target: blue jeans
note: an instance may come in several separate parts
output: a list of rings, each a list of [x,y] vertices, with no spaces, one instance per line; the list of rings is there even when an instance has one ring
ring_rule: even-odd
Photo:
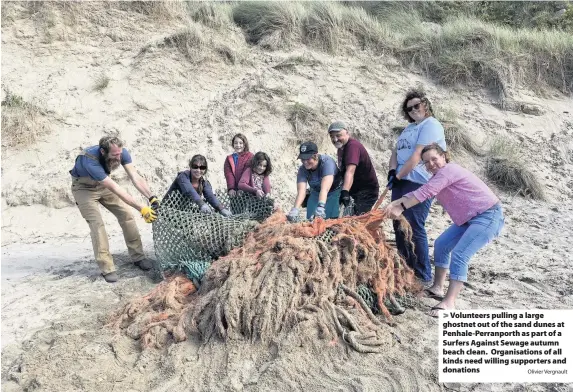
[[[328,193],[325,208],[326,215],[326,219],[337,218],[339,217],[340,206],[339,205],[339,200],[341,188],[335,190]],[[307,203],[307,219],[309,219],[313,216],[318,205],[319,192],[311,190]]]
[[[460,226],[453,224],[436,239],[434,246],[434,266],[446,269],[450,268],[450,279],[465,282],[467,278],[468,267],[470,258],[479,250],[499,235],[504,225],[504,218],[501,206],[499,203]]]
[[[433,199],[429,199],[410,208],[403,212],[403,215],[412,227],[412,241],[414,245],[414,249],[407,243],[404,235],[399,229],[399,221],[393,221],[396,240],[396,245],[399,253],[405,259],[407,264],[414,270],[417,277],[423,281],[430,282],[432,278],[429,255],[427,234],[425,228],[425,223],[428,216],[432,200]],[[392,188],[392,201],[399,199],[406,194],[415,190],[423,185],[406,180],[402,180]]]

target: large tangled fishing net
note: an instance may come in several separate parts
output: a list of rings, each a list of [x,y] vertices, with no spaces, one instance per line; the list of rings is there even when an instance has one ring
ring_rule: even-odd
[[[189,334],[199,334],[205,342],[214,339],[244,339],[266,343],[280,335],[291,333],[298,328],[316,332],[316,338],[332,343],[341,341],[360,352],[378,352],[392,342],[392,334],[383,324],[394,322],[390,312],[402,309],[396,298],[407,298],[421,289],[414,279],[414,273],[387,243],[381,225],[386,219],[382,211],[376,210],[361,216],[292,224],[287,222],[284,213],[278,211],[260,224],[246,227],[258,210],[245,209],[246,219],[226,226],[215,222],[228,219],[214,215],[206,219],[195,212],[175,212],[170,204],[163,203],[154,234],[159,257],[163,266],[179,269],[187,274],[171,276],[146,297],[131,302],[118,313],[115,323],[134,339],[140,339],[144,346],[162,347],[172,341],[178,342],[186,339]],[[204,262],[218,252],[225,253],[210,265],[203,277],[193,284],[189,266],[198,261]],[[171,225],[168,230],[175,230],[178,236],[177,245],[168,245],[167,234],[155,232],[162,225]],[[200,240],[195,237],[207,235],[215,226],[220,234]],[[401,226],[411,240],[411,232],[407,223]],[[372,310],[381,312],[383,319],[378,318]],[[191,242],[197,245],[191,250],[187,249]]]
[[[153,237],[157,261],[156,274],[163,279],[163,271],[180,271],[184,273],[198,286],[206,271],[214,260],[223,255],[227,254],[234,248],[241,246],[247,233],[252,232],[259,223],[272,214],[274,202],[271,198],[258,198],[252,195],[244,193],[231,198],[225,193],[216,194],[220,202],[234,213],[232,217],[226,218],[214,211],[210,214],[201,213],[198,206],[188,197],[183,196],[179,191],[173,191],[163,202],[160,208],[158,218],[153,225]]]

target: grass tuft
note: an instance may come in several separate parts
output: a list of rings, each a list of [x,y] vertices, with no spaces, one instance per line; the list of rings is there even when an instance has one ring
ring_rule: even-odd
[[[310,66],[310,67],[322,64],[320,60],[313,58],[315,57],[305,55],[301,56],[292,56],[273,66],[274,69],[281,70],[287,70],[292,71],[298,66]]]
[[[189,15],[192,20],[212,28],[219,29],[231,23],[230,8],[225,4],[206,2],[186,2],[187,10]]]
[[[287,48],[295,41],[300,39],[301,21],[304,14],[303,4],[291,2],[252,2],[246,1],[240,2],[233,8],[232,13],[233,19],[235,23],[244,29],[247,40],[251,43],[256,44],[269,49],[276,49]]]
[[[93,87],[93,91],[96,91],[101,92],[106,88],[108,87],[110,80],[110,79],[107,75],[103,74],[100,74],[96,79]]]
[[[496,138],[491,144],[486,163],[486,173],[487,177],[502,189],[511,192],[516,192],[526,197],[530,197],[537,200],[545,200],[545,194],[543,186],[535,175],[527,169],[520,158],[522,156],[518,148],[508,140],[504,138]]]
[[[190,26],[164,38],[162,43],[159,46],[163,45],[169,47],[175,47],[184,55],[186,59],[193,63],[200,63],[205,57],[205,49],[206,43],[201,30],[196,25],[190,25]]]
[[[325,141],[326,137],[326,132],[322,129],[324,124],[324,117],[321,112],[311,107],[299,102],[296,102],[288,107],[288,121],[291,125],[293,129],[293,134],[296,140],[296,143],[299,144],[305,141],[312,141],[319,145]]]
[[[437,112],[435,116],[441,123],[443,125],[447,147],[452,150],[457,151],[465,150],[470,153],[479,156],[485,155],[478,147],[467,131],[459,122],[456,113],[450,109],[446,109]]]
[[[17,148],[30,146],[39,140],[43,136],[47,134],[51,131],[41,110],[37,106],[27,102],[20,96],[6,90],[6,98],[1,102],[2,110],[1,118],[2,140],[2,147]]]

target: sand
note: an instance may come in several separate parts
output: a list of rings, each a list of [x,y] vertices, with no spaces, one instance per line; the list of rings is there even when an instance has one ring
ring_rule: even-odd
[[[150,46],[144,53],[141,49],[184,26],[175,19],[158,23],[153,17],[92,3],[76,16],[77,24],[66,24],[66,15],[56,8],[43,8],[31,15],[20,4],[3,7],[2,38],[2,99],[7,89],[42,108],[52,131],[30,146],[2,148],[2,389],[7,391],[165,391],[174,389],[204,391],[332,390],[379,391],[435,391],[449,389],[461,391],[567,391],[573,385],[529,384],[439,384],[437,370],[437,321],[423,314],[436,301],[428,300],[398,317],[394,331],[400,339],[384,354],[360,354],[320,342],[308,347],[295,335],[264,347],[246,342],[200,344],[195,336],[164,351],[139,349],[138,343],[104,326],[110,315],[129,300],[147,293],[155,286],[148,275],[130,265],[118,224],[108,212],[104,213],[112,250],[121,280],[113,286],[104,282],[93,259],[88,227],[72,201],[69,173],[77,153],[106,134],[118,133],[125,141],[138,169],[158,195],[163,195],[178,170],[184,170],[191,155],[201,153],[209,156],[209,178],[215,187],[223,187],[222,167],[233,133],[246,133],[253,151],[263,150],[273,158],[272,192],[286,210],[294,200],[297,144],[304,139],[316,139],[322,152],[335,155],[335,148],[324,138],[328,121],[344,119],[370,151],[381,182],[385,177],[395,123],[405,125],[396,111],[406,89],[422,84],[437,108],[454,110],[476,143],[485,143],[499,135],[508,136],[522,147],[525,164],[543,180],[549,201],[533,201],[495,189],[503,203],[507,224],[501,236],[472,259],[469,282],[456,305],[462,309],[569,309],[573,307],[573,260],[567,244],[572,243],[573,197],[573,100],[555,93],[543,96],[524,90],[514,90],[515,98],[543,108],[541,116],[500,110],[495,99],[483,91],[439,86],[417,71],[404,69],[393,59],[359,51],[334,57],[298,46],[289,51],[266,51],[246,45],[237,28],[223,33],[201,28],[208,44],[192,62],[174,48]],[[289,107],[297,102],[313,107],[319,115],[296,132],[287,120]],[[434,206],[427,224],[430,243],[451,223],[439,206]],[[484,160],[459,151],[453,158],[484,178]],[[277,70],[274,66],[296,55],[315,59],[317,64]],[[150,225],[138,220],[147,254],[154,256]],[[236,57],[234,65],[213,51],[222,42],[228,43]],[[109,77],[109,86],[100,92],[92,90],[96,79],[103,73]],[[120,169],[113,177],[133,194],[137,193]],[[54,25],[44,25],[37,20],[39,12],[51,15]]]

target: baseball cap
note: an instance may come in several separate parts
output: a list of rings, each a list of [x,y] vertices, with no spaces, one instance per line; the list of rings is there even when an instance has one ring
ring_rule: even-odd
[[[335,121],[329,126],[328,130],[329,134],[331,132],[336,132],[342,130],[348,130],[348,128],[344,122],[340,121]]]
[[[312,157],[313,155],[318,153],[318,149],[316,144],[312,142],[306,142],[302,144],[301,145],[299,149],[300,153],[298,157],[298,159],[308,159]]]

